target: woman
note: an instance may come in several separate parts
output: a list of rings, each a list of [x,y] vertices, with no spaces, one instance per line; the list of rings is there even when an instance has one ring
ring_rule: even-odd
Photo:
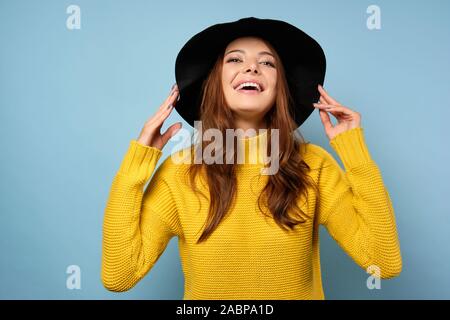
[[[323,225],[347,254],[362,268],[376,270],[381,278],[393,278],[401,272],[402,264],[393,208],[379,170],[369,153],[364,139],[360,114],[339,103],[322,88],[325,71],[325,58],[318,43],[295,27],[285,22],[251,17],[210,27],[191,38],[179,53],[176,64],[177,83],[159,109],[145,124],[138,138],[132,141],[113,182],[105,212],[103,236],[102,281],[107,290],[118,291],[128,290],[147,274],[163,252],[172,237],[177,236],[185,281],[184,299],[324,299],[321,279],[319,249],[319,226]],[[165,144],[181,127],[180,122],[170,126],[164,134],[160,134],[160,128],[175,106],[189,124],[199,119],[204,129],[216,129],[223,133],[229,128],[240,129],[248,133],[253,129],[268,129],[261,133],[236,136],[236,149],[216,148],[213,156],[220,160],[231,156],[234,161],[240,151],[245,155],[244,162],[180,163],[169,157],[154,171]],[[344,164],[345,173],[325,148],[304,141],[293,134],[314,109],[318,109],[327,137]],[[269,175],[261,174],[261,169],[268,166],[261,156],[267,151],[262,147],[269,140],[268,149],[279,148],[278,171]],[[194,155],[194,145],[175,153]],[[196,146],[207,152],[208,143],[204,141]],[[334,126],[330,120],[330,113],[339,122]],[[271,138],[278,128],[278,141]],[[256,152],[257,162],[249,162]],[[154,172],[144,192],[143,187]]]

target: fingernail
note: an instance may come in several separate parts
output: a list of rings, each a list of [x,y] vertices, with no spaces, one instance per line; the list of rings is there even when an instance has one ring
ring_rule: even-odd
[[[171,104],[169,105],[168,105],[167,109],[169,109],[174,106]]]

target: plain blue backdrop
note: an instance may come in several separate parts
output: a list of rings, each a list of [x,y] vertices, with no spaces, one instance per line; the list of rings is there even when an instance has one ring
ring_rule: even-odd
[[[450,299],[449,166],[450,162],[447,131],[450,95],[449,85],[450,63],[450,1],[363,1],[261,1],[118,1],[8,1],[0,0],[0,103],[1,127],[0,232],[1,236],[0,299],[182,299],[184,280],[179,257],[177,239],[173,238],[152,270],[128,293],[112,293],[103,288],[100,277],[102,228],[104,209],[112,180],[131,140],[137,137],[145,121],[154,114],[175,81],[174,70],[176,54],[191,36],[210,25],[250,16],[285,20],[304,30],[321,44],[327,57],[327,70],[324,87],[337,100],[362,114],[362,124],[371,155],[380,168],[395,209],[403,261],[403,271],[398,278],[381,281],[381,289],[369,290],[366,285],[367,274],[350,259],[321,227],[321,260],[326,299]],[[330,146],[318,114],[314,112],[299,130],[306,139],[325,148],[339,159]],[[81,29],[68,30],[66,8],[73,3],[81,8]],[[81,268],[81,289],[68,290],[66,268],[75,264]],[[370,30],[366,24],[370,4],[381,8],[381,30]],[[182,120],[184,128],[192,129],[174,111],[161,129]],[[177,142],[171,140],[163,150],[162,161]]]

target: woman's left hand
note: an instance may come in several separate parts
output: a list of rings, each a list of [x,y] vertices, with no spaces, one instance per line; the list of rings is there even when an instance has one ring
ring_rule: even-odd
[[[330,140],[340,133],[344,132],[353,128],[360,127],[361,121],[361,115],[357,112],[350,109],[342,105],[330,96],[324,89],[321,85],[318,85],[318,89],[321,95],[320,98],[320,103],[313,103],[314,107],[318,108],[321,120],[324,126],[326,134]],[[334,127],[327,112],[330,112],[337,120],[338,122]]]

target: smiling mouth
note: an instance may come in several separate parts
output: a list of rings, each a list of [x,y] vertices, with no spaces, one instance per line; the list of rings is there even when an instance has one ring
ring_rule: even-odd
[[[253,86],[245,86],[240,89],[233,89],[236,91],[240,93],[245,94],[255,95],[260,94],[263,90],[259,91],[258,88],[257,88]]]
[[[261,93],[257,90],[247,89],[249,90],[245,89],[241,89],[239,90],[235,90],[238,92],[244,94],[257,95]]]

